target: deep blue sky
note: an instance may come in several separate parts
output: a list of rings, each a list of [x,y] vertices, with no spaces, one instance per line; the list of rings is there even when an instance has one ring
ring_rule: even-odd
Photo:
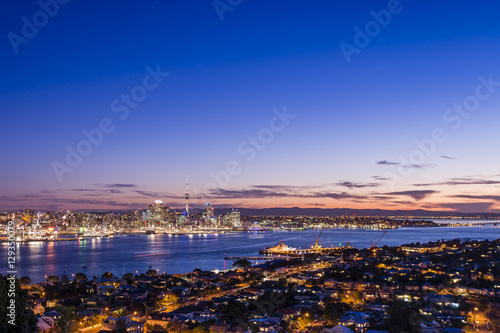
[[[23,16],[33,23],[33,15],[42,9],[36,1],[8,2],[0,15],[2,61],[0,67],[0,108],[2,112],[0,209],[99,208],[142,207],[158,198],[175,207],[182,205],[185,175],[189,174],[193,205],[200,205],[208,199],[215,205],[259,207],[282,206],[455,209],[466,211],[500,210],[498,156],[500,87],[496,88],[456,130],[442,118],[446,111],[474,93],[480,76],[500,82],[500,25],[497,14],[500,6],[497,1],[469,2],[400,1],[401,11],[347,62],[339,46],[343,42],[354,45],[355,27],[363,29],[373,18],[370,12],[386,9],[391,1],[319,1],[311,4],[300,1],[243,1],[220,18],[211,1],[109,1],[94,3],[73,0],[59,8],[59,12],[15,53],[7,34],[22,34]],[[111,119],[115,129],[60,181],[53,169],[53,162],[65,163],[66,145],[75,148],[83,138],[82,131],[96,128],[103,117]],[[111,103],[142,83],[148,67],[157,68],[170,74],[123,121],[111,109]],[[237,148],[269,125],[275,108],[296,115],[249,163]],[[401,161],[419,149],[414,141],[428,139],[435,128],[443,129],[448,138],[419,163]],[[242,171],[221,186],[209,186],[212,172],[223,170],[231,159],[239,162]]]

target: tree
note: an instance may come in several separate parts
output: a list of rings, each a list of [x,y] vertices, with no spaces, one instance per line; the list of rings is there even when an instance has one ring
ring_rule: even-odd
[[[416,332],[420,327],[420,321],[418,309],[413,308],[404,304],[404,303],[398,301],[394,301],[391,305],[388,311],[390,318],[388,322],[389,326],[389,333],[398,333],[402,331],[411,332]]]
[[[102,276],[102,278],[107,279],[111,279],[113,278],[113,274],[109,272],[105,272]]]
[[[234,286],[242,283],[242,281],[236,278],[231,278],[227,283],[228,286]]]
[[[60,314],[60,316],[56,321],[57,325],[64,333],[68,332],[68,329],[71,322],[75,319],[76,315],[75,308],[72,306],[68,307],[64,306],[55,307]]]
[[[132,281],[134,279],[134,275],[131,273],[127,273],[123,275],[123,279],[127,280],[128,281]]]
[[[119,333],[127,333],[127,322],[126,317],[122,317],[120,318],[119,318],[116,324],[116,327],[114,332]]]
[[[325,320],[331,321],[335,323],[337,323],[338,319],[347,311],[351,310],[351,308],[348,304],[340,302],[330,302],[332,303],[328,303],[324,311],[324,315],[323,316]]]
[[[173,293],[169,293],[164,297],[156,302],[156,306],[159,308],[168,307],[168,305],[174,304],[178,302],[179,301],[179,297],[175,294]]]
[[[19,283],[22,285],[29,285],[31,283],[31,279],[27,276],[24,276],[19,279]]]
[[[150,277],[157,276],[157,274],[156,270],[151,269],[149,270],[145,273],[146,275],[146,276]]]
[[[120,310],[115,311],[115,315],[118,317],[121,317],[125,315],[125,311],[122,309],[118,309]]]
[[[28,294],[26,290],[20,288],[19,282],[14,277],[10,278],[0,276],[0,332],[25,333],[37,332],[37,320],[31,309],[27,308],[27,296]],[[9,296],[10,290],[13,286],[15,288],[14,297]],[[9,309],[10,304],[12,299],[15,303],[14,309]],[[12,321],[14,316],[14,326],[7,322]]]
[[[84,280],[82,281],[87,281],[87,278],[85,274],[80,272],[76,274],[75,277],[76,281],[79,281],[77,282]]]
[[[249,261],[245,259],[240,259],[236,261],[235,261],[232,266],[236,268],[241,268],[250,267],[251,265],[250,261]]]
[[[70,282],[68,275],[66,273],[63,273],[62,277],[61,275],[61,282],[65,284],[68,283],[69,283],[69,280]]]
[[[58,282],[61,280],[56,276],[50,275],[52,276],[48,276],[46,279],[46,283],[47,282],[51,283]]]

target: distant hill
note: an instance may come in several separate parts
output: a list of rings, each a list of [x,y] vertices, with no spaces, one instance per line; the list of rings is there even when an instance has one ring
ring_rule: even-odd
[[[482,215],[489,218],[489,213],[473,213],[475,214],[444,211],[416,210],[394,210],[372,209],[360,209],[338,208],[307,208],[293,207],[291,208],[264,208],[260,209],[252,208],[235,208],[244,216],[254,215],[269,216],[295,216],[299,215],[312,216],[332,216],[351,215],[354,213],[358,216],[419,216],[424,217],[428,216],[439,217],[450,217],[448,216],[463,217],[478,216]],[[215,211],[216,215],[228,213],[232,211],[232,208],[216,208]],[[496,217],[500,214],[492,214],[492,217]]]

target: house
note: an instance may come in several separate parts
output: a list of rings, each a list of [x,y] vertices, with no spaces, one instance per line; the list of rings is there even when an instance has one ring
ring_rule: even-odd
[[[61,301],[62,300],[54,299],[52,300],[47,300],[46,303],[46,307],[51,308],[53,308],[57,306]]]
[[[56,327],[55,322],[52,318],[48,317],[41,316],[37,316],[37,322],[38,332],[45,333],[57,332],[57,328]]]
[[[119,320],[124,320],[126,324],[126,328],[128,333],[140,333],[144,332],[144,324],[141,323],[133,320],[127,317],[124,316],[119,318],[113,317],[109,317],[104,320],[103,321],[101,325],[102,325],[103,330],[114,331],[116,328]]]
[[[97,291],[99,295],[108,296],[110,296],[115,290],[114,286],[110,285],[100,285],[98,286],[97,287]]]
[[[392,290],[388,289],[385,289],[379,292],[380,298],[384,300],[391,299],[394,297],[394,292]]]
[[[378,298],[378,292],[374,290],[370,290],[363,292],[363,299],[367,301],[372,301]]]
[[[323,284],[324,284],[325,287],[329,288],[333,288],[337,287],[338,283],[339,282],[333,279],[328,279],[326,280],[325,280]]]
[[[263,323],[263,324],[259,326],[259,332],[268,333],[276,333],[278,328],[277,325],[274,325],[270,323]]]
[[[47,312],[44,313],[44,317],[49,317],[53,319],[54,320],[60,319],[59,318],[61,314],[58,311],[54,310],[51,311]]]
[[[277,309],[276,313],[283,315],[284,318],[287,319],[291,318],[299,314],[300,313],[300,309],[298,308],[282,308],[278,310]]]
[[[341,324],[339,324],[333,328],[333,332],[338,333],[353,333],[353,331],[345,326]]]
[[[464,329],[449,327],[445,328],[442,332],[443,333],[464,333],[465,331]]]
[[[346,312],[339,320],[339,324],[340,324],[347,327],[348,326],[354,325],[355,327],[355,332],[358,333],[365,333],[368,327],[369,327],[369,322],[366,320],[370,317],[369,316],[362,312],[357,312],[349,311],[351,312]]]
[[[225,323],[218,323],[211,325],[209,328],[209,332],[212,333],[225,333],[228,331],[229,327],[229,325]]]
[[[32,308],[34,314],[36,315],[40,315],[44,314],[45,310],[45,308],[40,304],[36,304],[33,308],[33,310]]]

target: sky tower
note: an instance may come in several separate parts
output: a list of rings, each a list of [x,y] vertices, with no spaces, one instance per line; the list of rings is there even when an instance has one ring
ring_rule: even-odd
[[[185,194],[186,204],[186,219],[188,218],[189,214],[189,208],[188,204],[189,200],[188,181],[188,176],[186,176],[186,190]]]

